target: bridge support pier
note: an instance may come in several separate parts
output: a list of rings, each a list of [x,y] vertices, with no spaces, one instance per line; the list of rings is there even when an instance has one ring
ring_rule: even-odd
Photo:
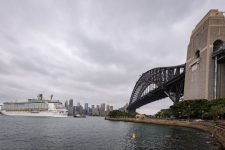
[[[169,88],[164,90],[164,92],[174,103],[178,103],[180,99],[183,95],[184,84],[183,83],[185,82],[178,82],[178,83]]]
[[[168,92],[164,91],[165,94],[175,103],[179,102],[180,97],[178,97],[178,94],[174,92]]]

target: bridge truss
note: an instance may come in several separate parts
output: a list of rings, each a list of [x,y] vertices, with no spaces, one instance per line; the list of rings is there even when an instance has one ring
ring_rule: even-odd
[[[169,67],[161,67],[152,69],[142,74],[142,75],[136,83],[131,96],[129,104],[127,110],[131,112],[144,105],[166,97],[169,97],[174,103],[178,102],[183,95],[184,89],[185,68],[185,64]]]

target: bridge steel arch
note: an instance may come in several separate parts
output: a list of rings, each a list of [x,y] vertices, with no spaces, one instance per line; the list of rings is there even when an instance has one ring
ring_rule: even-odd
[[[163,98],[168,97],[175,103],[179,101],[179,99],[183,96],[184,90],[185,67],[185,64],[180,65],[168,67],[161,67],[152,69],[142,74],[138,81],[136,83],[131,95],[129,104],[127,108],[128,111],[131,112],[135,111],[138,108],[144,105],[158,100]]]

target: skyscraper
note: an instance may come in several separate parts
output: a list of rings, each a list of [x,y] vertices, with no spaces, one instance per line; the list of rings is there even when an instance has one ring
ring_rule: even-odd
[[[69,107],[73,107],[73,99],[70,99],[69,102]]]
[[[71,116],[72,116],[74,111],[72,110],[74,109],[73,106],[73,99],[70,99],[69,102],[68,115]]]
[[[68,108],[68,101],[66,99],[65,106],[67,110]]]
[[[110,106],[110,111],[113,111],[113,106]]]
[[[110,110],[110,106],[108,104],[106,107],[106,111],[109,112]]]
[[[102,103],[101,106],[101,111],[105,111],[105,103]]]
[[[100,114],[101,116],[105,116],[105,103],[102,103],[100,109]]]
[[[88,103],[85,103],[84,108],[85,114],[88,114],[89,112]]]
[[[85,103],[85,107],[84,105],[85,110],[88,110],[88,103]]]
[[[96,106],[98,111],[100,110],[100,106],[98,105]]]

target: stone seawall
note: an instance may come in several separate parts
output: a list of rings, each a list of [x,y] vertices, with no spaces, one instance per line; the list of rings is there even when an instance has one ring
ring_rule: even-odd
[[[186,121],[172,120],[154,119],[144,119],[126,118],[111,118],[107,117],[105,118],[106,120],[115,121],[133,122],[138,123],[155,124],[161,125],[178,126],[192,128],[201,130],[207,132],[211,133],[223,146],[225,149],[225,127],[217,125],[216,123],[210,122],[192,122]]]

